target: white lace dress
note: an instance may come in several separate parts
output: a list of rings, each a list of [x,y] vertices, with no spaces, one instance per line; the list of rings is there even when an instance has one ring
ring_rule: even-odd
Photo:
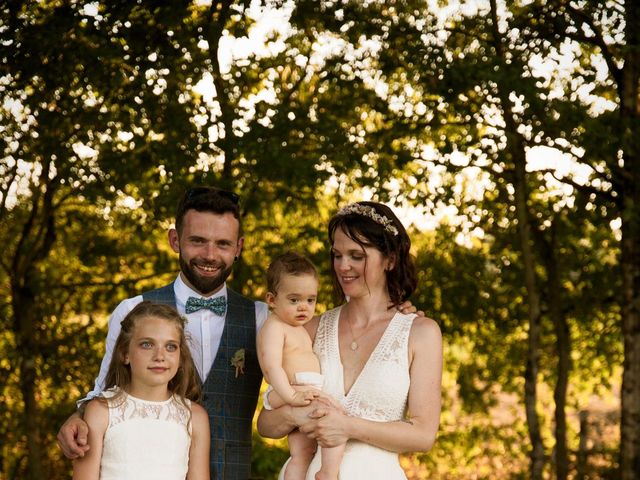
[[[344,374],[339,350],[338,335],[338,328],[341,306],[325,313],[320,320],[314,344],[314,351],[319,357],[322,373],[325,378],[323,390],[340,401],[350,415],[378,422],[388,422],[402,420],[405,416],[410,380],[408,358],[408,345],[409,333],[416,314],[406,315],[398,312],[393,317],[360,374],[348,393],[344,391]],[[399,463],[398,454],[358,441],[350,440],[347,444],[339,475],[340,480],[392,480],[407,479]],[[319,449],[308,470],[306,480],[313,480],[321,462]]]
[[[187,475],[190,443],[190,401],[187,407],[173,396],[166,401],[160,402],[146,401],[127,394],[113,401],[114,391],[109,390],[102,394],[108,398],[109,410],[109,424],[104,437],[100,476],[100,480],[184,480]]]

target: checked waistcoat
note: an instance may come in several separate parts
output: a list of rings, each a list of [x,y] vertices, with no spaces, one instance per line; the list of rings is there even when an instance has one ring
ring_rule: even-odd
[[[218,351],[210,371],[203,385],[203,405],[209,416],[211,435],[210,463],[211,467],[211,480],[246,480],[250,478],[252,420],[256,406],[262,378],[256,351],[256,323],[254,302],[227,288],[227,308],[224,327]],[[173,284],[166,286],[143,294],[143,299],[176,306]],[[239,361],[231,361],[244,351],[243,372],[237,367]]]

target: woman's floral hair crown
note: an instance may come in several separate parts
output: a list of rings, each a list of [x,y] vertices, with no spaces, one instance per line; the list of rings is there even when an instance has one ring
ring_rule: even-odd
[[[392,220],[383,215],[379,214],[373,207],[356,203],[346,205],[337,212],[338,216],[351,214],[355,214],[367,217],[380,225],[388,232],[395,236],[399,233],[397,228],[393,224]]]

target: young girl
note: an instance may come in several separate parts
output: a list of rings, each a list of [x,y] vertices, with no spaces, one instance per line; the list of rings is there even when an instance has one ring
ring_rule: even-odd
[[[89,443],[91,448],[84,457],[74,461],[73,480],[184,480],[209,480],[209,454],[210,438],[208,416],[204,408],[190,401],[199,399],[200,387],[184,333],[185,320],[171,306],[145,301],[135,307],[121,322],[121,331],[116,342],[102,397],[95,398],[87,404],[84,417],[89,426]]]

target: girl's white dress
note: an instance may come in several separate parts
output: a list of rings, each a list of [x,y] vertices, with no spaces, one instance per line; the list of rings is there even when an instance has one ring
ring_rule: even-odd
[[[189,451],[191,440],[191,403],[186,399],[186,406],[174,396],[165,401],[157,402],[144,400],[125,394],[114,400],[115,391],[109,390],[102,393],[107,398],[109,409],[109,424],[104,436],[100,476],[100,480],[184,480],[188,469]]]
[[[349,415],[380,422],[399,421],[405,417],[410,381],[408,355],[408,345],[409,335],[415,314],[406,315],[399,312],[393,317],[360,374],[347,393],[344,389],[344,380],[338,340],[338,328],[341,306],[325,313],[320,320],[314,344],[314,351],[319,357],[322,373],[325,379],[323,390],[341,402]],[[405,474],[399,463],[398,454],[358,441],[350,440],[347,444],[344,456],[341,464],[339,478],[343,480],[394,480],[407,479]],[[309,468],[306,479],[313,480],[321,462],[319,448]]]

